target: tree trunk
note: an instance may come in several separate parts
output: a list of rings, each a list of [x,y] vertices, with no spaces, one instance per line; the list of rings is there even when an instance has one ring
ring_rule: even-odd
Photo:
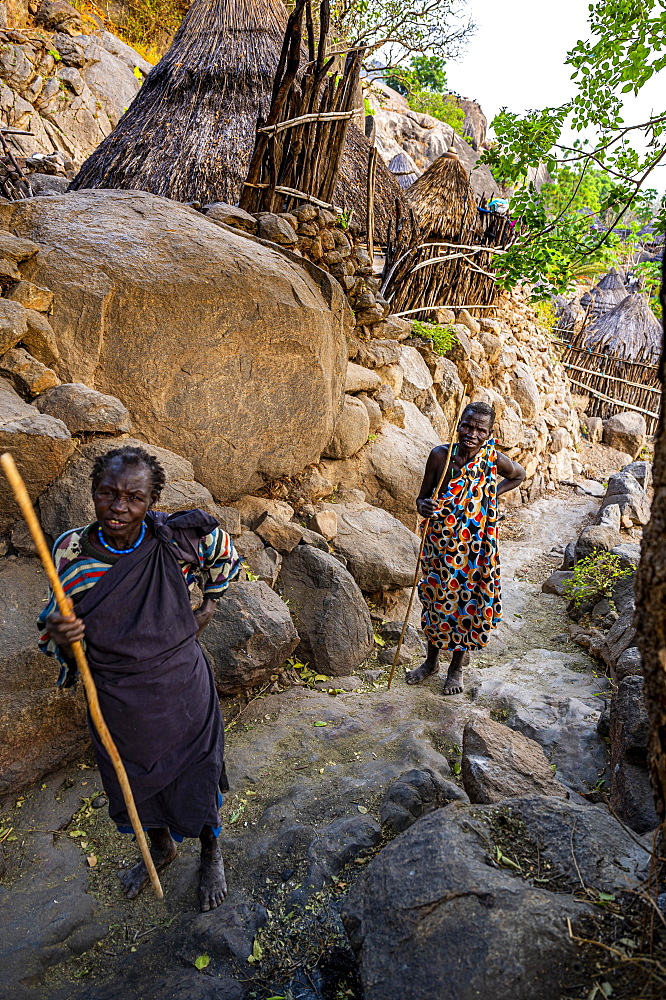
[[[654,497],[650,522],[644,532],[641,559],[636,579],[636,622],[644,676],[644,693],[650,726],[649,762],[658,815],[662,822],[662,844],[666,844],[666,440],[664,400],[662,396],[659,426],[657,432],[654,467]],[[665,259],[661,293],[663,314],[666,319],[666,263]],[[666,366],[666,349],[662,347],[660,378],[663,387]]]

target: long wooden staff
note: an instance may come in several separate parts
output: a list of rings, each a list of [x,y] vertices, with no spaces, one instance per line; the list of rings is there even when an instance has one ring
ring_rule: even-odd
[[[127,810],[154,892],[158,899],[163,899],[163,891],[138,814],[125,768],[102,714],[94,681],[81,642],[71,642],[71,648],[84,684],[89,710],[99,737],[111,760],[121,789]],[[41,528],[22,478],[10,453],[0,455],[0,463],[13,491],[14,495],[29,529],[48,578],[60,612],[64,616],[73,617],[73,604],[64,591]]]
[[[416,590],[421,573],[421,561],[430,518],[426,518],[422,527],[422,534],[414,580],[403,625],[396,649],[388,681],[387,689],[390,690],[402,645],[408,624]],[[454,444],[453,437],[449,445],[447,460],[441,475],[431,498],[434,499],[438,496],[453,459]],[[454,427],[457,429],[465,406],[465,396],[462,397]]]

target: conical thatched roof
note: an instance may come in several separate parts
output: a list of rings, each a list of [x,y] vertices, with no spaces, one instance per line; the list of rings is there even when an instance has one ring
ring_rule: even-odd
[[[113,131],[90,156],[71,185],[75,188],[99,187],[140,189],[181,201],[237,203],[254,142],[257,114],[267,112],[287,19],[286,9],[280,0],[193,0],[168,52],[152,70],[128,110]]]
[[[582,296],[580,301],[583,308],[587,310],[591,316],[598,316],[611,310],[628,296],[628,291],[623,276],[613,267],[593,288]]]
[[[588,349],[617,356],[627,361],[657,364],[661,354],[662,336],[662,327],[651,310],[646,296],[639,291],[627,296],[611,310],[601,315],[586,331],[584,345]]]
[[[388,165],[389,170],[393,173],[400,187],[405,190],[413,184],[417,180],[420,174],[411,157],[403,151],[393,157],[390,161]]]
[[[466,169],[460,161],[445,154],[437,159],[405,193],[407,201],[413,210],[424,239],[436,238],[467,243],[481,232],[477,204]]]

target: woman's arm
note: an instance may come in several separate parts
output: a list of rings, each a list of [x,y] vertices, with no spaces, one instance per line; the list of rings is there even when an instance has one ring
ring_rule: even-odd
[[[231,582],[241,570],[241,560],[233,545],[231,537],[219,527],[201,539],[199,546],[199,563],[204,579],[203,591],[204,597],[203,603],[194,613],[198,628],[197,637],[211,621],[216,609],[216,603]]]
[[[519,487],[524,481],[526,477],[526,471],[520,464],[511,460],[503,454],[498,452],[497,457],[497,470],[499,475],[503,477],[499,482],[497,486],[497,497]]]
[[[426,518],[432,516],[437,508],[437,502],[431,498],[436,488],[448,455],[448,444],[432,449],[428,458],[420,491],[416,501],[416,507],[419,514]]]

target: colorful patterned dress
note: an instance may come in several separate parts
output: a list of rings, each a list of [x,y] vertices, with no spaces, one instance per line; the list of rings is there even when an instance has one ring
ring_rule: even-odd
[[[482,648],[502,618],[499,557],[497,539],[497,454],[494,440],[490,439],[439,496],[439,511],[432,516],[428,524],[422,559],[423,576],[417,588],[422,605],[422,628],[428,640],[438,647],[450,651]]]

